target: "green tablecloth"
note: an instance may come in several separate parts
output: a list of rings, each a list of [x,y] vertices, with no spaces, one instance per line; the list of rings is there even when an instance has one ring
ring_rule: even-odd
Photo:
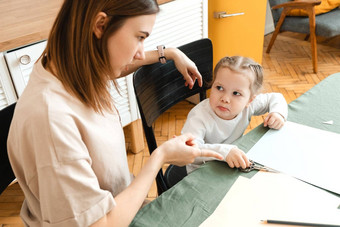
[[[240,175],[250,178],[258,172],[243,173],[235,169],[229,168],[225,162],[214,161],[208,162],[200,168],[191,173],[175,186],[166,192],[139,211],[130,226],[146,226],[150,227],[181,226],[199,226],[206,218],[210,216],[233,184]],[[329,76],[297,99],[289,104],[289,111],[288,120],[294,122],[321,129],[331,131],[336,133],[340,133],[340,72]],[[261,125],[256,128],[235,142],[240,148],[246,152],[269,130]],[[331,120],[334,122],[331,126],[323,123]]]

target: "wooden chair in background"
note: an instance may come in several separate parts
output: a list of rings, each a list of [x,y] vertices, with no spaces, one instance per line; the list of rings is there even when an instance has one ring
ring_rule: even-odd
[[[307,34],[309,36],[311,44],[311,53],[312,57],[313,69],[314,73],[317,73],[318,69],[317,64],[317,43],[316,36],[327,37],[332,37],[340,35],[340,8],[336,8],[326,13],[315,15],[315,6],[321,4],[321,0],[305,0],[301,1],[281,0],[269,0],[270,6],[271,6],[274,23],[276,25],[275,30],[268,46],[266,52],[269,53],[274,43],[276,38],[280,31],[288,31]],[[293,9],[302,9],[307,12],[308,16],[287,16]]]

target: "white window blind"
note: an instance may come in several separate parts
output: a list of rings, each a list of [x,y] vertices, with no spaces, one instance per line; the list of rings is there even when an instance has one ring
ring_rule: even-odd
[[[0,110],[11,104],[16,101],[16,96],[14,88],[8,71],[7,66],[4,59],[3,53],[0,53]]]
[[[160,11],[156,18],[156,22],[150,37],[146,39],[145,44],[145,50],[155,50],[157,45],[163,44],[167,47],[177,47],[185,44],[195,40],[201,39],[207,37],[207,0],[176,0],[175,1],[164,4],[160,6]]]
[[[111,86],[110,93],[114,101],[114,103],[119,112],[121,120],[123,127],[135,120],[138,118],[132,120],[131,111],[129,98],[128,91],[129,93],[127,82],[127,78],[126,77],[117,79],[118,86],[119,90],[119,94],[113,84]]]
[[[43,40],[43,42],[38,43],[18,49],[7,52],[5,56],[9,69],[12,78],[18,97],[21,95],[28,82],[30,73],[32,72],[34,64],[42,53],[45,47],[47,42]]]

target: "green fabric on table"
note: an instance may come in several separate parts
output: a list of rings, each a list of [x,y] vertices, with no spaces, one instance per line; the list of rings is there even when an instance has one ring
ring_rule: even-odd
[[[294,122],[309,126],[320,129],[337,133],[340,133],[340,73],[336,73],[327,77],[304,94],[289,104],[289,111],[288,120]],[[322,123],[331,120],[334,122],[332,125]]]
[[[225,162],[214,161],[212,162],[208,162],[198,169],[194,171],[189,175],[191,177],[186,177],[175,186],[165,192],[159,197],[143,208],[139,212],[130,226],[177,226],[197,226],[211,215],[232,185],[240,175],[248,178],[255,175],[256,171],[249,173],[243,173],[236,169],[230,169]]]
[[[212,214],[220,202],[236,180],[240,175],[250,178],[258,172],[256,170],[249,173],[243,173],[236,169],[231,169],[225,162],[215,161],[206,163],[186,177],[175,186],[164,193],[139,211],[130,226],[177,226],[198,226],[207,218]],[[297,99],[289,104],[289,111],[288,120],[294,122],[317,128],[334,132],[340,133],[340,72],[329,76]],[[234,142],[241,149],[247,152],[268,130],[262,124]],[[331,120],[334,122],[331,126],[323,123]]]

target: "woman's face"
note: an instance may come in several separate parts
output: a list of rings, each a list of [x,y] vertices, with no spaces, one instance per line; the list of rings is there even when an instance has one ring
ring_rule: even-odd
[[[133,17],[126,20],[123,26],[116,31],[108,40],[108,45],[111,65],[114,73],[114,77],[119,77],[122,71],[127,70],[129,65],[135,60],[141,60],[145,58],[144,51],[144,41],[151,33],[153,27],[156,19],[156,13],[151,15],[145,15]]]

